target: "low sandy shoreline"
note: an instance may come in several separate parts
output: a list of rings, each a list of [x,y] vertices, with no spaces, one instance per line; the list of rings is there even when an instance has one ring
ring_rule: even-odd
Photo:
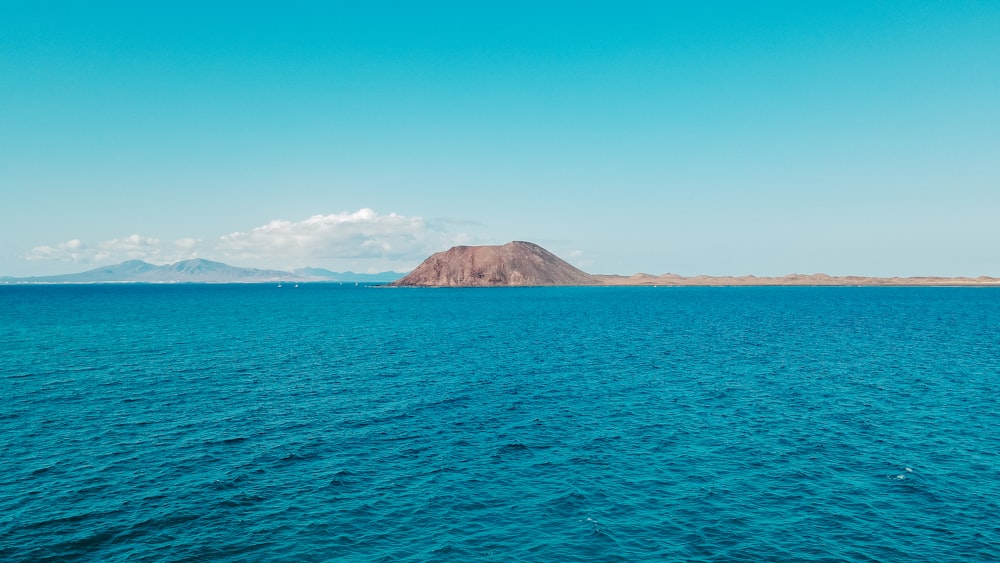
[[[919,286],[935,286],[948,287],[963,286],[986,287],[993,286],[1000,287],[1000,279],[983,276],[974,278],[958,277],[935,277],[931,276],[913,277],[892,277],[888,278],[855,276],[832,276],[824,274],[801,275],[797,274],[777,277],[739,276],[702,276],[685,277],[674,274],[666,274],[659,276],[647,274],[636,274],[631,276],[609,275],[593,275],[599,285],[616,286],[883,286],[896,287]]]

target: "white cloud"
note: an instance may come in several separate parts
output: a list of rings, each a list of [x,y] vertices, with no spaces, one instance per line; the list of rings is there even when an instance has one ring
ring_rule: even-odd
[[[155,238],[143,237],[137,234],[132,235],[121,239],[114,239],[97,244],[98,253],[95,259],[99,261],[121,257],[128,259],[142,259],[155,257],[160,251],[160,241]]]
[[[421,217],[406,217],[392,213],[380,216],[368,208],[354,212],[326,215],[316,215],[299,222],[276,220],[247,232],[237,232],[224,236],[218,241],[217,250],[225,256],[252,259],[270,255],[291,257],[327,259],[332,258],[356,258],[411,259],[416,256],[425,256],[428,251],[459,242],[464,236],[431,229]]]
[[[94,245],[85,244],[81,240],[76,239],[50,246],[46,245],[35,247],[24,257],[28,260],[35,261],[50,261],[84,263],[95,263],[115,260],[119,261],[133,259],[154,259],[161,251],[161,245],[159,240],[155,238],[143,237],[136,234],[127,237],[105,241]]]
[[[31,261],[67,261],[76,262],[83,261],[91,255],[90,249],[78,239],[74,239],[69,241],[57,244],[53,246],[47,246],[49,245],[34,247],[24,258]]]
[[[410,269],[430,254],[457,244],[470,243],[469,235],[449,231],[453,223],[430,224],[420,217],[408,217],[392,213],[382,216],[369,208],[352,212],[313,216],[298,222],[277,219],[247,231],[235,232],[212,239],[182,238],[169,243],[136,234],[91,245],[76,239],[51,246],[36,246],[24,257],[29,260],[72,262],[86,264],[111,263],[131,259],[139,259],[162,263],[195,257],[203,257],[239,265],[287,268],[310,266],[338,267],[344,265],[369,269]]]

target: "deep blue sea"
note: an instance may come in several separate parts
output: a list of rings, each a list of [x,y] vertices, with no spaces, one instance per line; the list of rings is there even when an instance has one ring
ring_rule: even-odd
[[[1000,288],[587,288],[397,289],[316,284],[286,285],[158,285],[0,286],[0,561],[987,561],[1000,557]]]

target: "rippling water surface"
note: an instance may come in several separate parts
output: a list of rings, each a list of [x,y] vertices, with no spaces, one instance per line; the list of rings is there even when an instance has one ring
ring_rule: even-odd
[[[1000,558],[1000,290],[969,288],[636,288],[394,289],[302,284],[299,288],[253,285],[0,287],[0,560],[406,561],[827,560],[995,560]]]

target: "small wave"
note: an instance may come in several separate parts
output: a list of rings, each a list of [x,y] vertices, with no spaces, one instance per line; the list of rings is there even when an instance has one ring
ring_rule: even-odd
[[[525,444],[519,443],[510,443],[503,446],[494,454],[494,457],[528,452],[532,449]]]
[[[39,468],[32,471],[31,476],[38,476],[43,475],[55,469],[56,465],[50,465],[43,467]]]
[[[209,486],[212,490],[219,491],[235,489],[238,486],[235,479],[233,480],[216,480],[211,482]]]
[[[252,506],[265,500],[265,498],[259,495],[246,493],[239,493],[221,502],[222,505],[228,507],[243,507]]]
[[[342,487],[351,484],[353,481],[354,474],[346,470],[342,470],[335,473],[329,481],[329,485],[333,487]]]
[[[312,460],[318,457],[318,455],[314,453],[302,454],[295,453],[291,453],[279,459],[279,461],[287,463]]]
[[[560,496],[547,500],[545,503],[555,511],[561,513],[571,513],[580,511],[586,507],[589,499],[583,494],[577,491],[570,491]]]

